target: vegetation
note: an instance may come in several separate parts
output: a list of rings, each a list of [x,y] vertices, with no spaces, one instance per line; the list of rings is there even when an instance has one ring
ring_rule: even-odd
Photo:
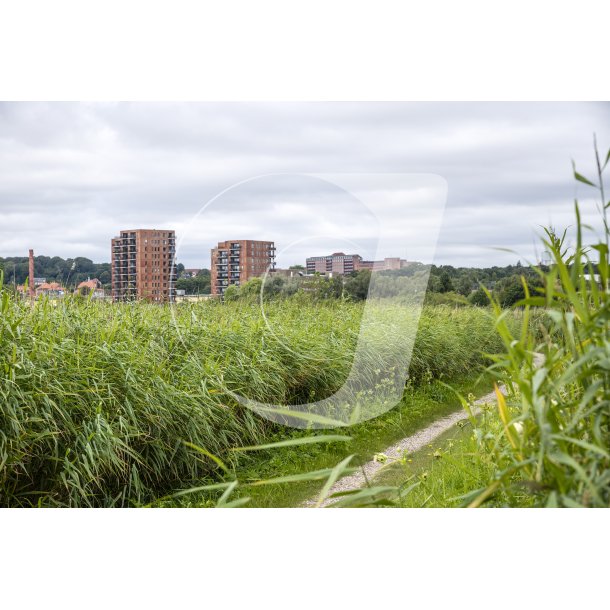
[[[377,272],[376,292],[383,296],[401,296],[413,294],[414,284],[422,291],[427,291],[427,299],[431,304],[486,305],[484,289],[493,290],[505,308],[524,298],[521,276],[525,276],[529,282],[536,284],[538,277],[533,269],[524,268],[520,264],[483,269],[428,265],[413,263],[402,270]],[[366,300],[371,274],[369,269],[351,273],[347,278],[318,276],[313,278],[297,278],[269,277],[265,283],[264,291],[266,297],[291,297],[299,291],[315,299],[347,298],[356,301]],[[95,263],[84,257],[70,258],[35,256],[35,277],[44,277],[49,282],[57,282],[67,287],[74,287],[88,278],[99,279],[106,289],[110,289],[111,277],[110,263]],[[179,263],[177,267],[178,278],[175,287],[188,295],[211,294],[211,275],[209,269],[201,269],[195,277],[183,277],[184,265]],[[4,283],[8,285],[24,285],[28,276],[28,257],[0,257],[0,270],[4,270]],[[231,299],[258,297],[262,280],[256,278],[240,288],[233,286],[229,287],[227,297]],[[303,270],[303,265],[293,265],[290,269]]]
[[[176,282],[176,290],[185,290],[185,294],[189,295],[210,294],[211,290],[211,272],[207,269],[201,269],[195,277],[180,277]]]
[[[499,493],[512,494],[516,488],[527,489],[535,506],[610,506],[610,277],[608,259],[610,233],[607,218],[608,202],[604,194],[603,172],[610,159],[610,151],[603,164],[596,149],[597,180],[589,180],[574,170],[575,179],[596,188],[600,198],[600,208],[605,235],[589,247],[584,246],[578,201],[575,205],[576,227],[576,245],[570,249],[566,243],[566,232],[559,234],[548,228],[544,242],[553,259],[549,272],[538,271],[542,288],[530,295],[524,282],[525,298],[518,303],[526,307],[522,330],[515,334],[507,326],[500,302],[493,300],[497,327],[504,343],[504,353],[497,357],[494,370],[511,391],[508,403],[498,392],[499,418],[480,439],[481,451],[492,459],[495,467],[492,480],[471,503],[477,506]],[[541,338],[533,334],[528,321],[530,307],[542,308]]]
[[[470,422],[461,422],[458,426],[446,432],[424,448],[412,453],[407,453],[398,461],[387,464],[377,477],[377,484],[392,488],[387,499],[393,499],[397,505],[409,508],[436,508],[459,507],[464,505],[464,499],[494,476],[494,463],[489,457],[480,452],[476,435]],[[527,498],[523,492],[519,497],[512,496],[511,506],[523,506]],[[498,496],[495,500],[499,504],[507,504],[507,498]]]
[[[503,307],[510,307],[525,297],[523,279],[527,282],[530,291],[542,285],[535,268],[524,268],[520,265],[485,269],[442,267],[413,263],[403,269],[375,272],[374,293],[376,297],[393,298],[403,302],[410,302],[425,296],[426,303],[459,306],[486,306],[490,304],[487,294],[491,291]],[[258,300],[262,291],[265,299],[275,299],[292,298],[296,295],[315,301],[333,299],[364,301],[368,296],[371,279],[371,270],[365,269],[350,273],[344,277],[338,276],[329,277],[321,275],[293,278],[287,278],[271,275],[265,279],[255,278],[239,287],[230,285],[225,294],[225,299],[251,301]]]
[[[239,453],[242,457],[235,470],[235,475],[241,484],[235,491],[236,496],[249,498],[248,507],[286,507],[297,506],[320,493],[320,482],[316,480],[306,480],[272,485],[255,483],[270,480],[278,476],[295,476],[301,473],[331,469],[342,461],[352,456],[351,465],[358,467],[373,459],[390,445],[405,437],[413,434],[433,421],[460,409],[460,403],[455,393],[442,381],[429,377],[417,384],[408,384],[402,402],[395,408],[375,419],[361,423],[346,430],[349,442],[315,443]],[[476,370],[472,374],[447,379],[455,388],[465,392],[487,392],[491,383],[489,376],[481,376]],[[211,494],[207,492],[198,496],[184,495],[178,501],[179,506],[199,506],[210,502]],[[272,439],[278,441],[288,435],[283,429]],[[295,438],[303,437],[302,433],[295,432],[287,436]]]
[[[304,308],[299,302],[269,303],[265,310],[273,332],[266,327],[259,308],[249,303],[201,303],[162,307],[144,303],[116,304],[70,298],[58,303],[42,300],[30,304],[3,290],[1,297],[0,336],[0,505],[6,506],[50,505],[73,506],[123,506],[148,502],[171,491],[206,482],[232,481],[239,459],[232,449],[276,439],[280,429],[237,403],[228,392],[233,391],[257,400],[288,404],[332,394],[343,382],[349,371],[362,305],[337,301]],[[484,365],[483,351],[492,351],[500,346],[490,327],[488,311],[425,307],[411,365],[411,384],[418,386],[433,378],[455,379]]]
[[[606,507],[610,505],[610,308],[609,229],[602,173],[610,160],[610,151],[603,164],[596,151],[598,175],[594,182],[574,171],[575,179],[599,190],[604,236],[586,248],[578,203],[575,207],[577,242],[569,249],[565,234],[548,229],[543,242],[552,265],[522,270],[518,285],[511,273],[496,279],[492,290],[472,275],[432,270],[432,289],[426,296],[402,405],[379,419],[353,427],[352,435],[288,431],[257,416],[234,399],[235,392],[264,403],[301,404],[333,394],[348,376],[364,309],[360,301],[371,276],[359,272],[345,282],[313,277],[309,284],[291,286],[278,277],[265,286],[265,317],[256,303],[263,282],[259,279],[228,291],[224,301],[163,307],[143,303],[111,304],[80,298],[29,303],[2,287],[0,294],[0,502],[1,506],[121,506],[155,502],[161,496],[188,497],[198,505],[232,506],[277,503],[278,495],[250,490],[277,487],[288,504],[297,497],[284,486],[321,482],[320,503],[329,493],[334,481],[350,472],[395,430],[412,430],[451,405],[446,381],[462,386],[491,361],[488,371],[508,390],[507,398],[496,388],[497,406],[477,416],[468,402],[455,393],[471,418],[467,427],[424,455],[406,456],[373,486],[334,498],[337,505]],[[376,288],[392,299],[385,306],[388,316],[410,306],[403,297],[413,290],[422,297],[428,270],[414,265],[398,273],[378,275]],[[365,364],[371,371],[380,365],[376,350],[365,351]]]
[[[75,286],[89,278],[98,279],[105,285],[110,285],[111,279],[111,263],[93,263],[90,259],[83,257],[64,259],[60,257],[34,256],[34,272],[36,278],[45,278],[49,282],[57,282],[65,286]],[[10,257],[4,258],[0,257],[0,270],[4,270],[4,282],[8,285],[22,285],[27,281],[29,270],[29,257]]]
[[[575,205],[576,242],[573,248],[567,246],[566,234],[547,229],[543,242],[553,261],[548,269],[534,269],[538,279],[532,292],[523,277],[521,288],[523,298],[515,303],[524,309],[522,325],[518,332],[508,326],[509,317],[501,298],[486,291],[494,309],[495,325],[503,341],[503,351],[496,356],[491,371],[508,390],[507,399],[497,390],[497,406],[476,418],[467,402],[462,402],[471,415],[469,432],[462,433],[422,455],[409,456],[379,480],[388,490],[385,496],[403,506],[457,506],[609,507],[610,503],[610,275],[608,260],[610,231],[607,218],[608,202],[604,193],[603,172],[610,160],[610,151],[603,164],[596,149],[597,179],[591,180],[574,171],[575,179],[598,190],[603,234],[585,247],[578,201]]]

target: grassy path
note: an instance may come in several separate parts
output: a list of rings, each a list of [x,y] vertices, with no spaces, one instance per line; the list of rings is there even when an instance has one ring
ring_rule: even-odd
[[[400,460],[406,452],[413,453],[425,447],[456,425],[458,422],[468,418],[468,414],[464,410],[460,410],[439,419],[422,429],[390,446],[383,451],[384,461],[372,460],[363,465],[359,472],[341,478],[329,490],[328,497],[321,503],[320,507],[326,507],[333,503],[332,494],[358,489],[367,485],[384,465]],[[474,402],[473,414],[478,414],[482,405],[489,404],[495,400],[495,392],[489,392]],[[318,497],[312,497],[303,503],[303,507],[316,507]],[[504,393],[504,387],[500,388]]]
[[[373,459],[375,454],[386,451],[388,447],[418,432],[439,419],[461,413],[462,407],[454,392],[435,380],[422,386],[408,391],[401,405],[380,417],[352,427],[347,434],[353,438],[349,443],[330,443],[262,451],[250,456],[245,455],[236,472],[236,478],[245,483],[332,467],[349,455],[354,455],[353,464],[363,466]],[[305,481],[297,483],[282,484],[245,488],[242,493],[250,498],[249,507],[298,507],[319,492],[321,485],[320,481]],[[482,379],[477,371],[459,380],[448,380],[455,389],[466,396],[471,392],[479,395],[490,391],[491,379],[485,375]],[[193,497],[187,502],[187,506],[201,506]],[[300,437],[303,432],[295,432]],[[283,440],[284,436],[275,440]]]
[[[331,498],[333,494],[356,490],[370,485],[372,479],[384,468],[400,462],[406,454],[413,454],[450,433],[455,433],[455,425],[469,417],[465,410],[461,409],[438,419],[414,433],[389,446],[382,452],[383,460],[373,459],[362,465],[359,471],[341,478],[330,488],[324,501],[318,505],[319,497],[313,495],[301,505],[305,507],[326,507],[332,505],[335,500]],[[494,403],[496,399],[495,392],[489,392],[473,402],[472,414],[476,416],[480,414],[482,406]],[[541,366],[544,360],[543,355],[538,353],[533,356],[535,367]],[[506,396],[506,387],[502,385],[499,390]]]

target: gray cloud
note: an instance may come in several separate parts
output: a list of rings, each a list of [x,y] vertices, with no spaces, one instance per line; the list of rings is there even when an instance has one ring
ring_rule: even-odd
[[[196,230],[190,221],[204,203],[227,187],[256,175],[281,173],[430,173],[442,175],[448,182],[448,199],[435,257],[437,263],[484,266],[534,258],[533,241],[542,224],[572,224],[573,197],[579,195],[587,222],[597,223],[590,191],[585,186],[576,187],[571,177],[570,159],[574,158],[584,173],[592,173],[592,133],[604,147],[610,146],[610,103],[351,103],[139,103],[101,104],[79,103],[0,103],[0,256],[24,255],[31,246],[40,254],[67,256],[85,255],[97,261],[110,260],[109,239],[123,228],[162,227],[181,229],[185,238],[179,257],[188,266],[209,266],[209,250],[217,240],[264,237],[275,240],[279,249],[323,227],[325,234],[352,235],[370,251],[374,235],[366,235],[371,219],[348,197],[299,178],[267,179],[227,193],[201,218]],[[279,265],[301,262],[306,253],[321,254],[350,246],[328,239],[299,243],[281,255]],[[499,251],[497,247],[514,249],[518,255]],[[397,234],[396,250],[405,245]]]

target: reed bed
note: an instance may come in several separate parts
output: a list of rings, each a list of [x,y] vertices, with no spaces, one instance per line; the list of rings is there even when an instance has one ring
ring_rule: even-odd
[[[115,304],[67,299],[58,303],[41,300],[31,305],[6,292],[1,292],[0,339],[0,506],[136,506],[198,481],[219,479],[225,464],[231,465],[231,448],[259,443],[278,433],[278,426],[261,418],[231,398],[229,390],[263,402],[293,404],[330,395],[339,388],[349,373],[363,304],[336,302],[312,305],[286,301],[267,305],[268,327],[256,304],[207,302],[170,307],[143,303]],[[486,309],[435,307],[424,307],[411,365],[411,384],[442,376],[449,380],[486,363],[484,352],[494,352],[501,346]],[[377,354],[370,352],[372,367]],[[209,456],[222,456],[222,463]]]

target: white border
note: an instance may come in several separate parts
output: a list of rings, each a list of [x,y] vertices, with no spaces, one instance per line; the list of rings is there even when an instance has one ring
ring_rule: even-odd
[[[0,99],[89,100],[464,100],[608,100],[607,69],[607,23],[598,0],[535,2],[528,0],[497,2],[479,0],[412,2],[381,0],[374,3],[357,0],[312,0],[291,3],[284,0],[233,0],[224,3],[195,0],[20,0],[0,0]]]
[[[0,513],[2,542],[1,569],[4,607],[77,609],[118,608],[263,608],[267,609],[358,608],[470,608],[491,607],[497,610],[523,608],[586,609],[607,598],[605,557],[610,539],[606,510],[395,510],[391,509],[193,510],[48,510],[5,510]]]

